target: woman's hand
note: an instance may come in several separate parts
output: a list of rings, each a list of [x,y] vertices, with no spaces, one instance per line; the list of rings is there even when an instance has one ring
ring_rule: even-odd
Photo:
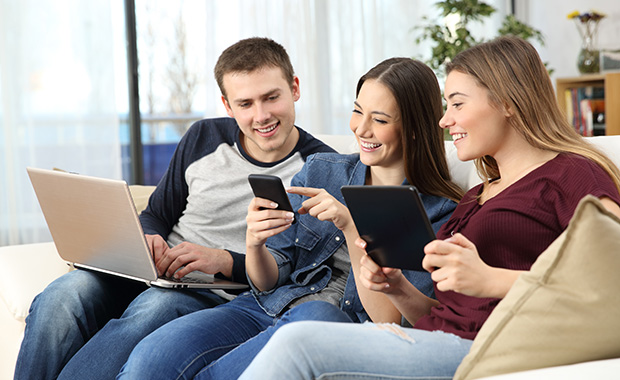
[[[308,214],[322,221],[331,221],[336,227],[342,231],[354,225],[348,208],[325,190],[321,189],[305,187],[289,187],[287,192],[309,197],[310,198],[302,203],[302,207],[298,211],[299,214]]]
[[[424,250],[426,255],[423,261],[423,267],[430,272],[432,279],[436,282],[437,289],[441,291],[453,291],[471,296],[482,297],[503,298],[521,272],[500,268],[495,268],[488,265],[481,259],[474,244],[461,234],[457,234],[445,240],[435,240],[426,245]]]
[[[248,207],[248,214],[246,217],[247,226],[246,233],[246,269],[248,276],[256,288],[263,292],[271,289],[276,285],[279,273],[277,264],[274,258],[269,252],[265,245],[266,240],[270,237],[282,232],[289,228],[292,224],[294,216],[292,212],[277,210],[277,204],[269,200],[261,198],[254,198]]]
[[[375,263],[369,255],[365,254],[360,260],[360,282],[366,288],[373,291],[382,292],[388,294],[392,292],[403,280],[406,280],[400,269],[382,267]],[[363,239],[358,238],[355,243],[359,248],[364,249],[366,248],[366,243]]]
[[[248,213],[246,217],[247,228],[246,233],[246,247],[249,249],[262,247],[268,238],[282,232],[290,227],[294,218],[294,214],[288,211],[276,210],[277,204],[269,200],[261,198],[254,198],[250,203],[248,209]]]
[[[366,310],[374,322],[383,322],[390,321],[398,324],[402,315],[409,321],[412,325],[421,317],[429,313],[431,308],[439,303],[435,300],[430,298],[421,293],[414,285],[409,282],[400,269],[382,267],[375,263],[369,255],[365,254],[360,260],[360,265],[358,285],[358,292]],[[355,243],[357,247],[365,251],[366,243],[363,239],[358,238]]]

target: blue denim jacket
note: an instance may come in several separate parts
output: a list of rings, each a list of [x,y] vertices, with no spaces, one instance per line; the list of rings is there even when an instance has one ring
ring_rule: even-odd
[[[273,237],[269,238],[266,245],[278,264],[279,274],[276,286],[271,290],[262,292],[255,288],[250,280],[252,291],[258,303],[269,316],[278,316],[289,303],[305,295],[318,292],[326,286],[331,277],[331,269],[325,262],[345,241],[344,234],[330,221],[321,221],[309,215],[296,215],[297,222],[288,229]],[[340,188],[345,185],[364,185],[368,167],[359,161],[359,154],[345,155],[333,153],[318,153],[308,157],[302,169],[292,179],[291,186],[323,188],[341,202],[345,204]],[[448,220],[456,206],[456,202],[440,197],[421,194],[421,198],[435,232]],[[356,290],[352,270],[350,272],[341,306],[354,320],[362,321],[367,319]],[[432,295],[433,285],[429,273],[406,271],[405,275],[415,286],[427,295]],[[306,198],[295,194],[289,194],[293,209],[298,210]]]

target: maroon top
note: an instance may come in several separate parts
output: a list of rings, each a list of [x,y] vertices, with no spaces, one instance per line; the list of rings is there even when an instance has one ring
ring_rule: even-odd
[[[613,181],[601,167],[584,157],[573,154],[561,154],[532,171],[481,206],[476,199],[482,190],[482,183],[468,191],[448,222],[443,225],[437,235],[437,239],[446,239],[453,233],[459,232],[475,244],[482,260],[490,266],[521,270],[528,270],[540,254],[565,230],[579,202],[584,196],[591,194],[599,198],[605,196],[620,204],[620,195]],[[455,334],[466,339],[473,339],[500,299],[471,297],[451,291],[440,292],[435,285],[435,293],[440,305],[432,309],[430,314],[423,317],[415,323],[415,327],[425,330],[439,330]]]

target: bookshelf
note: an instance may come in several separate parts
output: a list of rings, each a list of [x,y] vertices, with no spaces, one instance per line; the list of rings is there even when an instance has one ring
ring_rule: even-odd
[[[556,79],[556,94],[559,105],[562,111],[566,113],[566,106],[565,90],[572,88],[587,87],[604,87],[605,111],[605,135],[620,135],[620,72],[612,72],[614,73],[582,75],[577,77],[559,78]]]

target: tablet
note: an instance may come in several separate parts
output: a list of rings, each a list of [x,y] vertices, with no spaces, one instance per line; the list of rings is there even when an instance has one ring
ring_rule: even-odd
[[[383,267],[388,267],[412,270],[423,271],[422,262],[424,255],[423,249],[426,244],[435,239],[435,235],[420,198],[419,193],[414,186],[343,186],[341,190],[359,234],[367,243],[366,251],[377,264]]]

